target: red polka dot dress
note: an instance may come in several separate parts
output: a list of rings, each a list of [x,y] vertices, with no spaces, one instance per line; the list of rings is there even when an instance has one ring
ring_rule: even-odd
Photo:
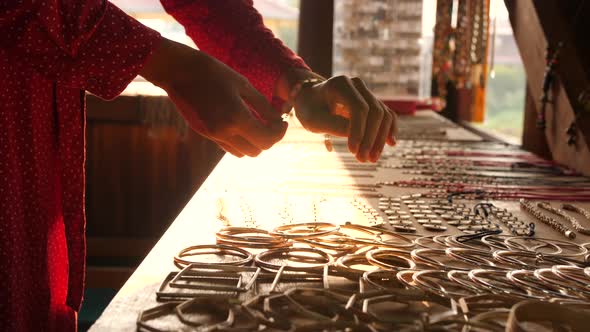
[[[75,317],[81,303],[84,286],[85,242],[84,187],[85,136],[85,90],[106,99],[115,98],[137,74],[161,39],[158,33],[142,25],[108,2],[99,0],[0,0],[0,155],[0,331],[76,331]],[[306,67],[303,61],[292,53],[265,28],[259,14],[253,9],[251,0],[168,0],[162,2],[167,11],[181,23],[200,49],[218,58],[247,77],[269,100],[279,77],[288,66]]]

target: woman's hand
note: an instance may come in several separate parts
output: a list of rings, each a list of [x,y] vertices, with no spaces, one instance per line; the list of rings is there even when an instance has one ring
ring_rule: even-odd
[[[375,97],[367,88],[363,81],[358,78],[351,78],[344,76],[337,76],[311,86],[305,86],[299,91],[294,100],[295,114],[305,128],[311,132],[328,134],[343,137],[348,137],[348,148],[360,162],[370,161],[375,163],[379,158],[386,143],[392,146],[396,144],[397,127],[396,114]],[[287,73],[283,78],[277,91],[283,94],[298,81],[304,80],[308,78],[318,78],[317,74],[304,70],[296,69]]]
[[[238,157],[246,155],[253,157],[269,148],[283,137],[287,128],[287,124],[260,93],[241,75],[219,61],[201,52],[184,45],[163,38],[161,44],[145,65],[140,74],[149,81],[164,89],[192,129],[217,143],[225,150]],[[251,111],[249,104],[256,113]]]

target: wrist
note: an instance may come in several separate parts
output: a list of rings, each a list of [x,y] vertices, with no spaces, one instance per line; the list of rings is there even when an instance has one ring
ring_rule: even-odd
[[[188,54],[194,56],[193,52],[199,52],[187,46],[162,37],[161,41],[143,67],[139,73],[143,77],[150,82],[157,86],[167,90],[174,82],[182,79],[183,67],[185,67],[182,62]]]
[[[303,68],[290,68],[283,73],[280,78],[275,89],[274,95],[286,101],[289,100],[291,94],[293,90],[297,85],[306,80],[316,79],[325,80],[323,77],[307,69]]]
[[[325,81],[325,78],[309,70],[302,68],[293,68],[286,71],[280,78],[275,91],[275,95],[285,101],[283,112],[287,113],[291,110],[300,91],[303,89]]]

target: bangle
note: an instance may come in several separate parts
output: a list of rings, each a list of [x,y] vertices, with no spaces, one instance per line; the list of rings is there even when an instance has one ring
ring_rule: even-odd
[[[578,294],[582,294],[586,300],[590,298],[590,289],[579,284],[571,281],[569,279],[563,278],[558,275],[554,272],[552,268],[543,268],[537,269],[534,272],[535,277],[545,284],[545,285],[554,286],[556,285],[568,291],[567,295]]]
[[[213,245],[197,245],[188,247],[180,251],[178,255],[174,257],[174,261],[177,266],[183,267],[190,264],[197,263],[208,263],[211,265],[232,265],[243,266],[248,264],[253,260],[254,256],[246,250],[231,246],[218,244]],[[187,260],[183,257],[193,256],[197,256],[199,255],[225,255],[239,258],[236,260],[226,260],[214,263],[208,262],[196,262]],[[198,252],[204,249],[211,249],[213,250]]]
[[[518,285],[513,283],[508,280],[506,271],[479,269],[476,269],[469,271],[468,276],[472,281],[490,291],[496,293],[512,295],[512,296],[524,298],[530,298],[531,296],[526,289],[524,289]]]
[[[459,285],[463,288],[469,290],[475,294],[478,294],[482,292],[482,289],[469,278],[469,271],[457,270],[451,270],[447,272],[447,278],[451,281]]]
[[[470,287],[465,287],[464,285],[454,282],[448,278],[448,273],[441,270],[423,270],[413,274],[412,278],[418,287],[443,297],[460,298],[473,295],[479,293]]]
[[[520,269],[522,270],[513,270],[509,271],[506,275],[509,280],[516,284],[529,290],[530,295],[541,299],[542,298],[562,297],[567,296],[561,287],[554,285],[548,285],[544,283],[535,276],[534,271],[526,270]]]
[[[573,265],[577,263],[575,261],[557,256],[539,254],[534,252],[526,251],[499,250],[494,252],[493,255],[494,259],[501,262],[518,268],[519,269],[526,269],[548,267],[555,265]],[[526,261],[523,259],[529,259]]]
[[[558,276],[567,280],[575,283],[582,287],[585,287],[586,289],[590,289],[589,283],[590,279],[585,273],[585,268],[569,265],[552,265],[552,271]]]
[[[557,240],[545,238],[531,237],[521,237],[513,236],[505,239],[505,244],[512,249],[533,252],[548,256],[555,255],[562,257],[578,257],[588,253],[588,249],[582,245],[577,244],[573,242],[564,240]],[[536,251],[545,247],[551,247],[556,248],[556,252],[551,252],[548,253]],[[528,246],[518,241],[535,241],[540,243],[533,246]],[[568,253],[564,253],[564,249],[569,247],[573,248]]]
[[[366,258],[369,263],[377,267],[388,270],[399,271],[397,270],[413,269],[416,267],[416,263],[408,257],[408,253],[403,251],[392,249],[375,249],[367,252],[366,254]]]
[[[487,265],[488,267],[502,269],[493,262],[493,257],[490,251],[486,251],[474,249],[452,247],[445,249],[445,254],[459,261],[464,261],[475,266]]]
[[[269,232],[270,235],[278,236],[290,239],[309,239],[318,237],[330,234],[335,233],[339,230],[339,226],[335,224],[331,223],[317,222],[311,222],[307,223],[300,223],[283,225],[275,228],[273,231]]]
[[[379,246],[379,244],[401,248],[407,248],[414,247],[415,245],[414,241],[410,239],[406,236],[395,232],[375,227],[356,224],[348,222],[340,226],[340,230],[350,230],[357,231],[362,233],[369,234],[373,237],[372,239],[360,238],[348,235],[347,235],[351,240],[360,244],[375,245]],[[385,240],[383,238],[384,235],[391,237]]]
[[[312,86],[316,84],[324,82],[326,80],[315,77],[309,78],[296,82],[290,90],[288,96],[285,106],[289,108],[285,113],[289,113],[292,108],[295,104],[295,101],[300,91],[304,88],[308,86]]]
[[[435,236],[422,236],[415,239],[414,241],[416,245],[423,248],[444,250],[445,249],[449,247],[444,243],[442,243],[438,242],[438,238],[441,236],[439,235]]]
[[[336,260],[335,264],[338,272],[342,272],[356,276],[356,280],[366,272],[376,269],[374,265],[369,262],[365,254],[352,254],[350,255],[342,256]],[[368,269],[354,268],[351,266],[360,266],[358,265],[368,267]]]
[[[475,267],[481,266],[478,264],[474,264],[454,259],[453,257],[448,256],[445,250],[439,249],[433,249],[424,248],[420,249],[416,249],[411,252],[411,258],[417,263],[423,264],[431,267],[436,269],[449,270],[455,269],[456,270],[469,270]],[[442,257],[448,259],[445,261],[441,261],[434,258],[432,256],[436,257],[437,256]],[[451,259],[449,262],[449,258]]]
[[[218,244],[231,245],[248,248],[263,248],[267,249],[271,248],[288,247],[293,244],[287,239],[270,235],[268,231],[255,228],[243,227],[226,227],[216,233],[216,241]],[[253,234],[261,234],[259,235],[251,235]]]
[[[333,257],[327,253],[321,250],[313,248],[280,248],[276,249],[271,249],[257,254],[255,258],[255,264],[266,270],[275,271],[282,269],[293,271],[312,272],[316,272],[323,269],[325,265],[331,265],[333,262]],[[287,265],[287,262],[291,262],[308,264],[308,266],[299,266]],[[275,259],[282,260],[286,260],[286,262],[282,264],[271,263],[270,261]],[[302,253],[308,255],[296,255],[293,253]]]
[[[402,288],[403,289],[405,284],[402,283],[397,277],[397,271],[386,270],[376,269],[378,270],[368,271],[363,273],[362,280],[374,287],[380,290],[394,290]]]

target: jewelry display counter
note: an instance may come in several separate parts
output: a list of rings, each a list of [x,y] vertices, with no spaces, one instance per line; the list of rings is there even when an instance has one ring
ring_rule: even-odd
[[[549,319],[538,312],[554,312],[550,324],[568,324],[574,332],[587,317],[590,271],[586,266],[590,202],[590,180],[508,144],[487,141],[429,111],[410,117],[400,117],[397,147],[386,147],[378,164],[359,164],[347,150],[346,141],[308,133],[293,121],[284,140],[258,157],[239,159],[226,155],[89,331],[256,331],[356,331],[425,330],[520,331],[524,320],[542,321]]]

